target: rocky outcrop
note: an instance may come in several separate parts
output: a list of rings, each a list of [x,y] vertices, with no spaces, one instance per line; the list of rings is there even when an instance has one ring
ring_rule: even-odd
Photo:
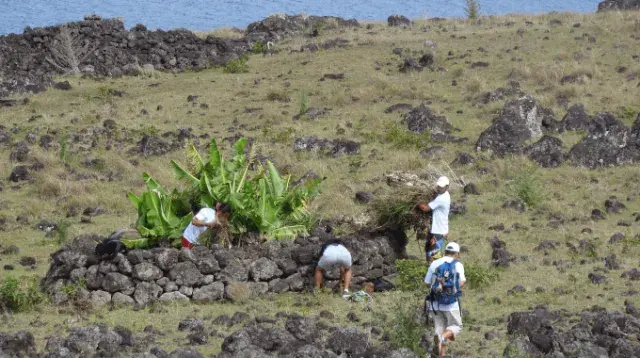
[[[598,11],[615,10],[627,10],[640,9],[640,0],[606,0],[598,4]]]
[[[249,42],[262,41],[262,42],[279,40],[287,36],[308,32],[312,35],[318,36],[319,30],[326,30],[349,27],[358,27],[361,25],[354,19],[346,20],[338,17],[326,16],[290,15],[284,14],[275,14],[263,20],[249,24],[246,31],[247,38]]]
[[[78,238],[52,255],[52,263],[42,283],[44,290],[49,293],[56,305],[72,299],[64,292],[63,287],[85,281],[86,290],[82,295],[90,298],[95,305],[136,303],[142,306],[155,301],[191,300],[202,302],[225,300],[241,300],[268,292],[300,292],[309,287],[323,242],[334,237],[321,228],[317,228],[312,236],[291,241],[272,241],[236,249],[227,249],[216,246],[210,250],[204,247],[191,249],[157,248],[149,250],[131,250],[124,255],[120,254],[110,260],[101,260],[92,253],[97,242],[91,237]],[[372,235],[368,237],[347,237],[342,239],[353,255],[353,283],[356,288],[365,283],[395,273],[394,261],[404,253],[404,247],[395,243],[394,239],[380,235]],[[339,272],[336,268],[326,273],[327,287],[333,288],[338,284]]]
[[[277,319],[268,320],[261,317],[261,323],[247,326],[238,330],[226,337],[222,345],[221,358],[268,357],[274,356],[291,358],[296,357],[394,357],[415,358],[416,354],[405,348],[397,350],[390,350],[386,345],[376,341],[382,329],[378,327],[369,327],[364,330],[355,326],[330,326],[318,318],[304,317],[292,314],[283,316],[285,321],[281,328],[277,323]]]
[[[275,41],[290,35],[307,31],[359,26],[357,21],[333,17],[274,15],[248,26],[245,37],[238,39],[225,39],[210,35],[205,38],[200,38],[190,31],[182,29],[166,31],[148,31],[144,25],[137,25],[129,30],[125,29],[123,22],[118,19],[102,19],[96,15],[85,17],[84,21],[72,22],[56,26],[32,28],[27,27],[22,34],[12,34],[0,37],[0,98],[16,93],[42,91],[54,83],[50,80],[53,76],[72,73],[93,76],[139,75],[143,70],[153,69],[163,71],[181,72],[186,70],[195,71],[226,63],[245,54],[256,41]],[[55,84],[59,89],[69,89],[68,83]]]
[[[637,336],[640,332],[640,320],[632,315],[618,312],[609,312],[602,308],[595,307],[578,314],[570,314],[566,312],[550,312],[542,306],[530,312],[514,312],[509,315],[507,325],[509,337],[509,342],[504,351],[503,358],[528,357],[635,357],[640,356],[640,347],[630,338]],[[626,312],[633,312],[635,308],[627,302]]]
[[[491,126],[481,134],[476,144],[477,151],[490,151],[499,157],[509,153],[522,153],[524,142],[541,136],[543,132],[543,122],[552,120],[553,115],[549,110],[542,108],[529,94],[516,100],[512,100],[507,102]]]
[[[142,67],[170,71],[201,70],[215,64],[224,64],[230,59],[238,57],[249,49],[246,39],[224,39],[212,36],[202,39],[189,30],[148,31],[144,25],[138,25],[130,30],[126,30],[122,21],[115,19],[101,19],[96,16],[90,16],[81,21],[73,22],[58,26],[31,28],[27,27],[22,34],[12,34],[0,37],[0,57],[4,63],[0,67],[0,97],[19,92],[35,92],[44,90],[46,85],[50,84],[50,77],[54,75],[73,73],[102,76],[136,75]],[[76,69],[68,59],[75,58],[79,63]],[[71,51],[64,50],[67,44],[73,44]]]
[[[423,103],[403,116],[403,123],[405,123],[410,131],[417,133],[430,132],[432,135],[437,134],[449,134],[453,128],[451,124],[447,121],[446,117],[438,115]]]
[[[631,129],[627,127],[610,113],[605,112],[597,115],[589,124],[587,129],[588,133],[582,140],[571,149],[568,155],[569,159],[573,165],[594,169],[594,168],[619,165],[636,163],[640,162],[640,114]]]

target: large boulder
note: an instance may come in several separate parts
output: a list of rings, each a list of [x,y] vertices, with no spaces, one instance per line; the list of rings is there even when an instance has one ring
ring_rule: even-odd
[[[524,149],[524,153],[533,161],[534,161],[544,168],[554,168],[559,166],[564,162],[563,145],[562,140],[556,137],[545,135],[537,142],[528,146]]]
[[[411,111],[404,115],[403,121],[407,126],[410,131],[417,133],[422,133],[427,131],[432,134],[447,134],[451,132],[452,128],[451,124],[447,121],[446,117],[437,115],[425,104],[421,104],[421,105],[411,110]]]
[[[598,11],[615,10],[629,10],[640,9],[640,0],[606,0],[598,4]]]
[[[224,298],[224,290],[225,288],[223,282],[214,282],[214,283],[194,289],[192,299],[197,302],[211,302],[220,300]]]
[[[269,281],[274,278],[282,276],[282,271],[279,269],[277,264],[268,258],[263,257],[251,263],[250,269],[250,273],[253,280],[257,282],[260,281]]]
[[[147,262],[137,264],[133,268],[133,277],[139,280],[144,281],[154,281],[163,277],[163,272],[159,268],[152,264]]]
[[[599,167],[613,166],[635,161],[640,157],[638,149],[640,145],[636,146],[638,141],[631,136],[631,131],[622,122],[617,119],[610,113],[599,113],[589,124],[588,129],[588,134],[577,144],[571,149],[568,155],[570,162],[574,165],[593,169]],[[636,124],[640,121],[636,120]]]
[[[356,27],[360,26],[356,19],[347,20],[337,17],[323,16],[292,15],[282,14],[276,14],[270,16],[263,20],[252,23],[247,26],[246,32],[248,40],[252,42],[257,41],[275,41],[281,39],[286,36],[289,36],[311,30],[312,35],[318,36],[317,32],[319,28],[330,29]]]
[[[327,340],[326,347],[337,354],[345,354],[348,356],[357,355],[362,353],[368,348],[368,335],[356,327],[351,326],[347,327],[341,327],[337,329],[331,334]]]
[[[169,279],[173,281],[177,284],[181,286],[189,286],[191,287],[200,284],[204,277],[193,262],[180,262],[170,271],[169,275]]]
[[[405,26],[409,26],[411,25],[411,21],[406,17],[402,15],[392,15],[387,18],[388,26],[393,27]]]
[[[36,347],[34,337],[29,331],[18,331],[14,333],[10,333],[0,332],[0,356],[5,357],[31,357],[36,356]]]
[[[542,108],[529,94],[516,100],[511,100],[506,103],[493,123],[489,128],[482,132],[476,144],[477,151],[490,151],[499,156],[503,156],[509,153],[522,153],[523,145],[528,140],[540,137],[543,131],[542,125],[543,121],[550,121],[548,117],[552,116],[549,110]]]
[[[563,131],[572,131],[583,130],[587,129],[590,116],[586,112],[584,105],[580,104],[575,104],[570,107],[560,123],[560,129]]]
[[[158,299],[163,292],[162,288],[156,284],[151,282],[141,282],[137,284],[133,297],[138,304],[145,305],[149,303]]]
[[[110,293],[120,292],[127,289],[133,287],[133,283],[130,278],[122,274],[115,272],[110,272],[105,275],[102,281],[102,288],[106,291]]]

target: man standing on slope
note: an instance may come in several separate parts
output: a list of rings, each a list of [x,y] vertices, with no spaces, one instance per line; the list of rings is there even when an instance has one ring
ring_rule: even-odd
[[[434,348],[439,356],[444,357],[446,353],[446,348],[449,343],[455,340],[462,328],[462,323],[460,303],[461,289],[465,284],[466,280],[464,268],[463,264],[458,261],[460,248],[458,244],[454,242],[449,242],[445,249],[445,256],[431,263],[427,272],[424,282],[431,287],[427,300],[425,308],[429,310],[429,314],[434,322]]]
[[[231,212],[231,208],[229,204],[217,203],[215,210],[207,207],[200,209],[191,222],[183,232],[182,241],[182,247],[191,248],[198,244],[198,237],[208,229],[218,229],[225,225]]]
[[[436,183],[436,190],[438,195],[429,204],[419,203],[415,207],[424,212],[432,212],[432,222],[430,235],[425,245],[426,258],[427,262],[432,262],[442,256],[442,252],[445,245],[445,240],[449,233],[449,215],[451,200],[448,190],[449,186],[449,179],[445,176],[441,176]]]

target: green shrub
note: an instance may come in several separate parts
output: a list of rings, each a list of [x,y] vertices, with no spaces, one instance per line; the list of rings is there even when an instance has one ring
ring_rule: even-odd
[[[34,277],[27,279],[18,279],[14,277],[7,276],[0,284],[0,308],[4,308],[14,312],[23,312],[31,310],[37,305],[44,301],[45,297],[39,290],[38,281],[36,277]]]
[[[146,173],[142,174],[148,190],[139,197],[130,192],[130,200],[138,210],[138,220],[135,226],[143,237],[155,240],[165,237],[178,239],[194,215],[189,207],[198,206],[214,207],[217,202],[229,203],[232,208],[229,224],[230,233],[239,234],[248,232],[259,233],[269,239],[291,238],[301,234],[308,234],[310,227],[314,222],[306,208],[309,201],[319,194],[319,187],[322,179],[310,180],[302,185],[292,186],[290,176],[282,177],[272,163],[268,162],[264,165],[245,154],[246,138],[242,138],[233,145],[234,152],[233,159],[225,160],[214,139],[209,145],[209,158],[205,161],[194,146],[190,146],[188,150],[191,163],[187,169],[172,160],[172,169],[178,178],[188,183],[189,188],[181,193],[176,189],[169,195],[162,187]],[[145,240],[138,240],[128,245],[145,245]]]
[[[226,65],[224,66],[223,71],[225,73],[233,73],[231,74],[245,73],[249,72],[249,67],[247,63],[247,60],[243,57],[239,58],[228,61]]]
[[[428,267],[426,262],[413,260],[396,260],[397,278],[398,278],[397,287],[403,291],[425,291],[429,288],[424,283],[424,279],[426,275]]]
[[[291,100],[288,96],[286,92],[282,91],[283,92],[275,91],[270,91],[267,95],[267,100],[272,101],[285,102],[290,102]]]
[[[418,308],[413,306],[410,304],[397,304],[394,309],[395,315],[392,324],[393,324],[392,329],[389,330],[389,336],[392,346],[397,349],[402,348],[408,348],[421,357],[425,356],[426,352],[420,345],[422,337],[425,332],[426,328],[418,313]]]
[[[252,46],[251,51],[253,54],[260,54],[265,53],[267,49],[267,45],[264,42],[260,41],[255,41]]]
[[[413,210],[418,202],[429,202],[434,196],[434,192],[426,192],[422,189],[414,187],[405,186],[401,186],[389,192],[378,195],[370,205],[375,221],[378,226],[392,228],[400,228],[404,230],[413,230],[416,234],[424,232],[430,228],[431,220],[429,215]]]
[[[62,293],[66,294],[72,298],[76,298],[82,289],[86,289],[86,280],[83,278],[78,282],[64,286],[61,290]]]
[[[497,269],[487,268],[479,265],[467,264],[465,267],[465,275],[468,283],[464,286],[472,289],[485,288],[491,285],[499,279],[499,273]]]
[[[540,180],[535,166],[530,167],[522,170],[515,174],[509,184],[512,194],[524,202],[528,207],[534,207],[539,204],[544,200],[543,191],[542,187],[540,185]]]
[[[431,142],[430,132],[427,131],[423,133],[415,133],[402,127],[401,125],[394,123],[395,124],[388,125],[381,137],[382,142],[391,144],[394,148],[403,149],[413,149],[411,148],[421,149],[428,147]]]
[[[469,19],[476,19],[480,17],[480,5],[477,0],[466,0],[465,3],[465,13]]]

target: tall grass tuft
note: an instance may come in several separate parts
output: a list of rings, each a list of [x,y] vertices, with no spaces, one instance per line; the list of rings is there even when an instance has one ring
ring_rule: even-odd
[[[245,58],[241,57],[241,58],[231,60],[224,66],[223,71],[225,73],[237,74],[241,73],[245,73],[249,72],[249,67]]]
[[[62,135],[59,141],[59,147],[60,145],[59,152],[59,158],[62,163],[66,163],[68,158],[68,138],[66,134]]]
[[[480,6],[477,0],[466,0],[465,5],[465,13],[469,19],[478,19],[480,16]]]
[[[306,114],[309,108],[309,103],[308,95],[306,91],[302,91],[300,99],[300,103],[299,114],[302,115]]]

